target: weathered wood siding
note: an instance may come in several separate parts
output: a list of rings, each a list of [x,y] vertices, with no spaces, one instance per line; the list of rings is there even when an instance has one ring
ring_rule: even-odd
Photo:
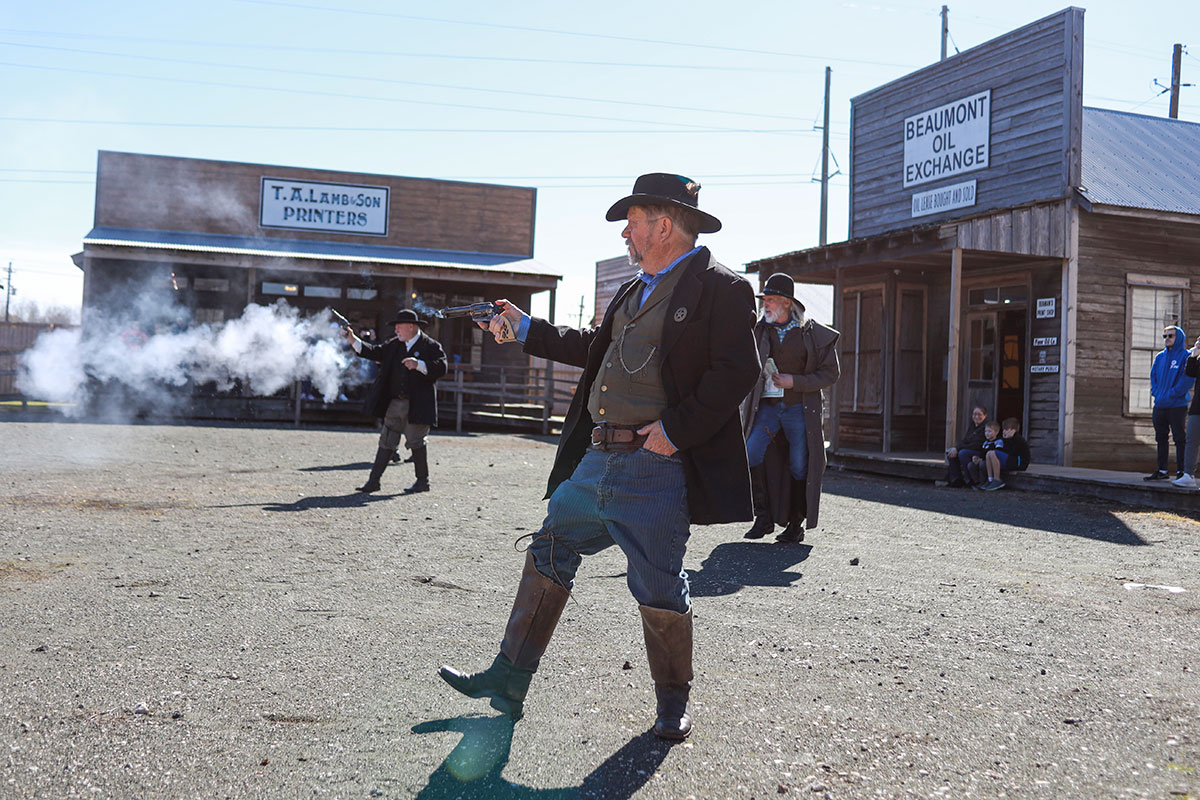
[[[1182,325],[1191,344],[1200,330],[1200,224],[1080,212],[1078,341],[1076,358],[1075,409],[1073,460],[1075,466],[1151,470],[1155,462],[1154,432],[1150,415],[1128,415],[1124,413],[1126,328],[1126,275],[1131,274],[1190,279],[1191,291],[1185,292]],[[1148,372],[1148,364],[1130,366]],[[1174,450],[1169,464],[1174,468]]]
[[[1064,310],[1062,300],[1062,266],[1031,270],[1031,294],[1028,308],[1030,336],[1026,369],[1029,386],[1026,428],[1023,432],[1030,447],[1032,461],[1043,464],[1057,464],[1060,459],[1060,373],[1032,373],[1029,367],[1039,363],[1039,351],[1046,350],[1046,364],[1062,364],[1062,314]],[[1056,298],[1056,317],[1041,319],[1036,318],[1036,299],[1050,297]],[[1055,337],[1060,343],[1054,347],[1033,347],[1033,339]]]
[[[852,99],[850,239],[1066,196],[1070,187],[1078,184],[1080,127],[1082,118],[1082,63],[1083,9],[1069,8]],[[991,123],[988,168],[904,188],[904,120],[920,112],[991,89]],[[971,207],[912,218],[912,194],[971,179],[977,180],[977,200]]]
[[[325,241],[498,254],[532,257],[536,190],[529,188],[183,158],[100,151],[96,187],[95,225],[99,226],[317,241]],[[388,235],[370,236],[333,232],[259,227],[260,180],[264,177],[389,187]]]

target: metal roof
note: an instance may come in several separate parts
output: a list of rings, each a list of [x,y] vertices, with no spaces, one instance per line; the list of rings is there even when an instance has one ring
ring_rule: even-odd
[[[1082,167],[1080,193],[1093,204],[1200,215],[1200,124],[1173,119],[1148,116],[1095,108],[1085,108],[1083,116]]]
[[[83,240],[84,245],[129,247],[270,257],[440,267],[502,272],[514,272],[560,278],[541,262],[509,255],[386,246],[356,243],[298,240],[270,237],[246,237],[229,235],[98,226],[92,229]]]

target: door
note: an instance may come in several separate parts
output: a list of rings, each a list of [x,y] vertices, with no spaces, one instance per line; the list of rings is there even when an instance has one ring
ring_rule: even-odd
[[[1021,308],[998,312],[998,352],[997,393],[993,418],[999,421],[1012,417],[1019,421],[1024,428],[1026,360],[1026,341],[1027,309]]]
[[[969,312],[966,321],[966,377],[960,421],[956,429],[964,429],[974,407],[981,406],[988,410],[989,417],[995,414],[998,389],[998,361],[997,312]]]

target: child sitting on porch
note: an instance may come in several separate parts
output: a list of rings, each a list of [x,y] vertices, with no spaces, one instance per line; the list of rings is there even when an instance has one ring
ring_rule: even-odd
[[[1030,463],[1030,451],[1027,443],[1019,433],[1020,423],[1016,418],[1006,418],[1002,424],[1002,438],[986,454],[986,466],[988,481],[982,488],[989,491],[1002,488],[1006,485],[1001,478],[1002,471],[1024,471]]]
[[[984,440],[980,446],[980,452],[973,454],[967,468],[970,483],[972,488],[977,490],[986,488],[985,478],[990,485],[990,474],[988,458],[998,447],[1003,447],[1003,442],[1000,438],[1001,432],[1001,424],[994,420],[988,420],[984,426]]]

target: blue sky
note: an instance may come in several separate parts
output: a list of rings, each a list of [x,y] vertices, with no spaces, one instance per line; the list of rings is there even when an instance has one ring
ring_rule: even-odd
[[[0,24],[0,270],[11,260],[19,299],[78,306],[83,279],[68,259],[91,226],[96,152],[102,149],[400,175],[485,181],[538,187],[535,257],[565,277],[559,292],[559,321],[575,321],[581,295],[590,309],[595,261],[622,253],[620,225],[603,221],[604,211],[645,171],[675,171],[702,182],[701,205],[724,220],[725,231],[702,239],[729,266],[817,244],[820,131],[824,67],[832,66],[831,149],[844,174],[847,168],[850,98],[938,59],[941,2],[691,2],[582,4],[555,2],[422,4],[379,0],[254,0],[9,3]],[[1085,105],[1166,116],[1167,98],[1153,82],[1169,83],[1172,45],[1200,31],[1200,2],[1104,2],[1085,5]],[[950,3],[951,46],[964,50],[1064,8],[1060,2]],[[830,184],[830,242],[846,238],[847,178],[841,173]],[[1183,89],[1180,118],[1200,122],[1200,86]],[[1200,83],[1200,40],[1183,59],[1183,82]]]

